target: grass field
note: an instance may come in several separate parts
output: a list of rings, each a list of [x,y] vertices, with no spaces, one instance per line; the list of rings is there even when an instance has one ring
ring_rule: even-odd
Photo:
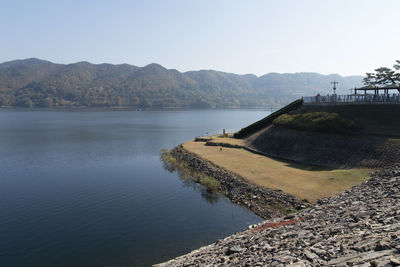
[[[264,186],[273,189],[278,189],[296,196],[301,199],[306,199],[312,203],[322,198],[334,195],[352,186],[367,180],[369,177],[370,169],[331,169],[315,166],[305,165],[277,160],[249,152],[243,149],[228,148],[224,148],[212,146],[205,146],[203,142],[198,142],[190,141],[183,144],[184,148],[191,152],[196,154],[201,157],[212,162],[217,165],[237,174],[252,183]],[[228,138],[222,138],[221,142],[229,142]]]

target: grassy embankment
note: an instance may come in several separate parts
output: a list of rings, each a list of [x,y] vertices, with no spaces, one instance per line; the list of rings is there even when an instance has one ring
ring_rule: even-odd
[[[356,130],[357,134],[371,135],[378,136],[400,138],[400,105],[396,104],[371,104],[367,105],[363,104],[347,105],[303,105],[303,101],[300,99],[293,102],[279,110],[260,120],[242,129],[233,136],[236,138],[242,139],[273,124],[273,121],[283,115],[288,114],[292,115],[303,114],[303,118],[307,118],[311,113],[324,113],[335,117],[326,116],[334,126],[339,127],[343,126],[347,128],[345,132],[349,129],[353,131]],[[321,125],[307,125],[310,126],[323,126]],[[318,131],[320,129],[308,129]],[[327,128],[325,130],[331,130]]]
[[[369,105],[341,105],[335,106],[331,105],[327,106],[303,106],[296,111],[296,113],[301,114],[316,112],[323,112],[336,113],[342,118],[348,120],[354,120],[361,128],[361,133],[363,134],[387,137],[400,137],[400,105],[396,104],[373,104]]]
[[[315,166],[306,165],[290,162],[278,160],[252,153],[243,149],[229,148],[223,148],[212,146],[206,146],[204,142],[198,142],[190,141],[183,144],[183,147],[189,151],[221,167],[239,175],[249,182],[269,188],[274,189],[278,189],[291,194],[301,199],[306,199],[312,203],[322,198],[334,195],[352,186],[360,183],[368,179],[369,175],[370,169],[332,169]],[[215,142],[230,142],[236,144],[241,144],[237,139],[225,138],[218,138]]]
[[[255,154],[243,149],[208,146],[203,142],[197,142],[189,141],[183,145],[185,149],[217,165],[235,173],[252,183],[274,189],[279,189],[302,199],[306,199],[312,202],[338,193],[352,186],[360,183],[368,179],[371,169],[365,168],[333,169],[279,160]],[[365,140],[370,136],[378,136],[383,140],[395,144],[400,144],[400,105],[359,105],[325,106],[303,106],[301,100],[297,100],[287,106],[259,121],[252,124],[235,134],[235,138],[244,138],[264,129],[272,124],[276,126],[290,128],[304,131],[346,134],[354,136],[362,135]],[[242,139],[220,138],[214,138],[213,142],[222,143],[227,143],[244,146],[246,141]]]
[[[279,127],[290,128],[300,130],[320,132],[335,133],[341,133],[356,134],[361,131],[361,126],[353,120],[347,119],[342,118],[338,113],[324,112],[308,112],[310,113],[288,114],[284,114],[275,119],[272,124]]]

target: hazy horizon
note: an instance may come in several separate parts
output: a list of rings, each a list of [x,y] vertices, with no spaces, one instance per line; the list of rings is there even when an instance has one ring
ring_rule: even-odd
[[[1,62],[34,57],[64,64],[73,62],[86,61],[96,64],[103,63],[120,64],[124,63],[137,66],[144,66],[154,62],[170,69],[176,69],[182,72],[207,69],[239,74],[254,74],[258,76],[271,72],[282,73],[316,72],[321,74],[362,75],[380,66],[392,66],[397,57],[397,49],[400,45],[400,37],[395,30],[400,24],[397,18],[397,12],[400,8],[400,2],[391,0],[377,1],[326,1],[306,0],[301,2],[292,0],[278,1],[256,1],[248,2],[223,0],[219,1],[131,1],[119,0],[111,2],[105,1],[13,1],[5,0],[0,11],[0,33],[5,41],[1,44],[2,54],[0,58]]]
[[[203,69],[193,70],[181,71],[175,68],[167,68],[161,64],[156,62],[152,62],[145,65],[140,66],[138,65],[127,63],[110,63],[108,62],[94,63],[86,60],[73,62],[65,63],[56,62],[41,58],[36,58],[32,57],[30,58],[26,58],[16,59],[8,61],[0,62],[0,64],[8,63],[11,62],[21,60],[21,61],[26,60],[33,59],[45,61],[50,62],[55,64],[59,64],[68,65],[80,63],[87,62],[87,63],[97,65],[108,64],[116,66],[121,65],[125,65],[125,64],[141,68],[154,64],[160,65],[168,70],[176,70],[182,73],[190,72],[195,71],[209,71],[224,72],[224,71],[213,69]],[[356,76],[364,76],[362,75],[343,75],[336,73],[329,73],[325,74],[317,72],[306,72],[308,71],[300,72],[276,72],[272,71],[272,72],[265,73],[260,75],[257,75],[253,73],[246,73],[242,74],[230,72],[225,72],[229,74],[246,75],[254,75],[258,77],[260,77],[269,74],[294,74],[311,73],[325,75],[327,76],[332,75],[339,75],[343,77]]]

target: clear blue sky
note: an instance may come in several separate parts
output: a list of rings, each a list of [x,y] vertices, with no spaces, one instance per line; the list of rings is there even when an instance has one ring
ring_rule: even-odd
[[[205,69],[213,69],[241,74],[252,73],[259,75],[271,72],[303,72],[338,73],[343,75],[362,74],[380,66],[392,66],[395,60],[400,58],[400,1],[394,0],[312,0],[241,1],[231,0],[143,0],[139,1],[127,0],[80,0],[43,0],[0,0],[0,62],[32,57],[44,59],[59,63],[71,63],[79,61],[88,61],[94,63],[125,63],[142,66],[155,62],[167,67],[183,71]]]

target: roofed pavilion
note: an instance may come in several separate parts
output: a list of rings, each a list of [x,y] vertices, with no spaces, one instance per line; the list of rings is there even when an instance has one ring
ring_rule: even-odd
[[[384,87],[371,86],[371,85],[358,88],[354,88],[354,94],[357,95],[357,92],[362,91],[360,92],[364,91],[364,95],[366,95],[368,91],[369,92],[373,91],[375,95],[379,95],[380,92],[383,91],[383,94],[388,95],[390,90],[394,90],[398,91],[395,93],[400,93],[400,86],[393,84],[395,85],[382,86]]]

